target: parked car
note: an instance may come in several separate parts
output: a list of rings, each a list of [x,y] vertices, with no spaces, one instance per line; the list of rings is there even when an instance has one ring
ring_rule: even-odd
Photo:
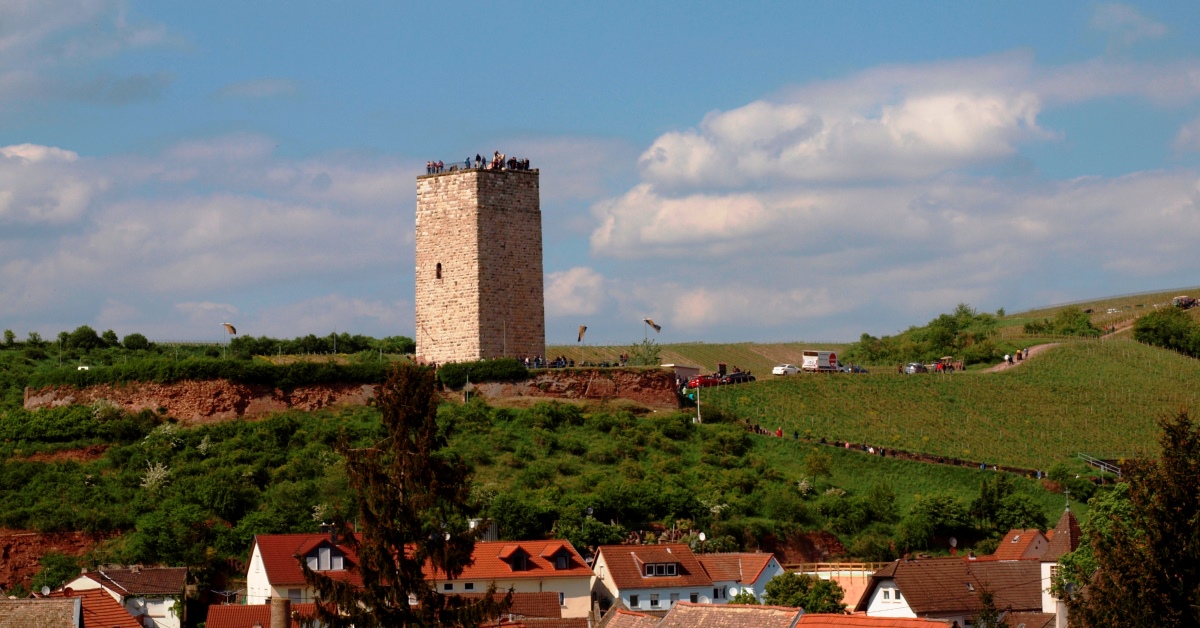
[[[790,364],[781,364],[774,367],[772,371],[773,375],[781,376],[798,374],[800,370],[797,366]]]
[[[869,373],[866,369],[858,365],[854,364],[849,364],[851,365],[842,366],[840,371],[847,373]]]
[[[906,374],[928,373],[928,368],[924,364],[916,362],[907,364],[904,370]]]
[[[694,388],[716,386],[721,383],[721,378],[717,375],[701,375],[690,379],[687,385],[690,388]]]
[[[745,371],[740,371],[738,372],[732,372],[725,375],[720,378],[720,383],[724,385],[731,384],[738,384],[756,381],[755,376]]]

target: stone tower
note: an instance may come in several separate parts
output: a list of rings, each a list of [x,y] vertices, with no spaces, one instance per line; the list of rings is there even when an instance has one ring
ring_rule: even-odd
[[[416,306],[416,342],[418,359],[440,363],[468,361],[486,358],[545,356],[545,334],[541,220],[538,170],[503,170],[466,169],[417,177],[415,302]]]

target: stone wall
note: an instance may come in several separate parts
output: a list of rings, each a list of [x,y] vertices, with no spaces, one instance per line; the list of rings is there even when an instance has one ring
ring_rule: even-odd
[[[507,356],[544,356],[545,338],[539,171],[498,171],[470,169],[417,177],[415,296],[417,355],[423,360],[441,363]]]

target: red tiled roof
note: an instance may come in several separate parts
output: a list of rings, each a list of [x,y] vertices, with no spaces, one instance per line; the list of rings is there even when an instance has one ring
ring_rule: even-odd
[[[75,623],[76,617],[75,610],[76,600],[68,598],[47,599],[43,598],[26,599],[0,599],[0,628],[77,628],[81,625]]]
[[[102,589],[73,590],[67,589],[50,593],[48,597],[82,598],[83,625],[89,627],[95,626],[106,628],[142,628],[142,624],[108,593]]]
[[[558,593],[553,591],[545,592],[513,592],[512,604],[507,614],[524,617],[541,618],[561,618],[561,607],[558,601]],[[447,594],[469,599],[482,599],[486,593],[467,593]],[[501,590],[493,594],[493,598],[503,598],[506,593]]]
[[[594,574],[581,557],[568,542],[557,540],[502,542],[476,542],[473,554],[473,564],[465,569],[455,580],[533,579],[572,577],[590,577]],[[553,555],[544,555],[545,547],[559,545],[570,554],[568,569],[555,569]],[[526,553],[527,570],[513,571],[510,564],[503,559],[512,556],[519,551]],[[447,581],[443,574],[434,574],[427,564],[425,571],[425,577],[432,580]]]
[[[1048,613],[1010,613],[1004,617],[1004,625],[1010,628],[1054,628],[1056,620],[1056,615]]]
[[[270,626],[271,616],[271,604],[260,604],[258,605],[214,605],[209,607],[206,624],[206,628],[251,628],[257,624],[265,628]],[[314,603],[299,603],[290,605],[293,617],[291,623],[292,628],[301,628],[300,619],[313,617],[316,609]]]
[[[790,607],[731,604],[695,604],[688,602],[678,602],[658,624],[659,628],[689,628],[699,626],[710,628],[792,628],[803,613],[802,609]]]
[[[993,560],[1013,560],[1037,558],[1045,551],[1045,547],[1048,542],[1039,530],[1035,529],[1022,530],[1014,529],[1008,532],[998,545],[997,548],[989,558]]]
[[[741,583],[752,583],[758,579],[771,561],[774,555],[767,553],[718,553],[698,555],[697,559],[709,577],[713,581],[735,581]]]
[[[504,620],[497,624],[503,628],[588,628],[589,626],[587,618],[523,618],[515,620]]]
[[[1062,555],[1078,549],[1081,536],[1081,530],[1077,520],[1070,511],[1066,510],[1060,518],[1055,528],[1049,533],[1050,539],[1047,549],[1040,558],[1044,562],[1056,562]]]
[[[649,628],[658,626],[660,618],[647,614],[614,607],[611,615],[606,624],[604,624],[605,628]]]
[[[260,552],[269,582],[274,586],[306,584],[298,556],[302,556],[324,542],[332,545],[327,534],[281,534],[277,535],[255,535],[255,542]],[[323,571],[322,574],[358,585],[362,584],[361,576],[355,571],[351,571],[351,567],[357,563],[357,555],[352,549],[344,545],[335,546],[345,555],[345,569],[341,571]]]
[[[627,589],[712,586],[712,581],[688,546],[684,544],[662,544],[658,545],[625,545],[603,546],[598,549],[597,556],[603,555],[605,563],[614,583],[619,590]],[[678,576],[645,576],[643,566],[648,563],[670,563],[678,563]]]
[[[188,569],[184,567],[174,568],[155,567],[145,568],[102,570],[83,574],[122,595],[182,595],[185,588]]]
[[[941,613],[972,613],[982,608],[978,593],[985,588],[993,593],[996,607],[1018,611],[1041,611],[1041,585],[1040,562],[1027,560],[1009,561],[984,561],[950,557],[944,558],[898,560],[877,571],[855,608],[855,612],[866,612],[874,589],[881,580],[893,579],[915,614],[922,615]]]
[[[863,615],[820,614],[805,614],[796,625],[806,627],[819,628],[945,628],[949,625],[945,622],[932,620],[909,618],[898,618],[870,617]]]

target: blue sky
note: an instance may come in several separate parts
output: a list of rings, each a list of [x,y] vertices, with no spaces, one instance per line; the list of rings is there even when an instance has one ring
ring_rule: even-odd
[[[51,334],[83,324],[161,339],[219,339],[224,319],[253,335],[289,336],[334,331],[413,335],[412,239],[415,179],[426,159],[454,160],[496,150],[528,157],[542,172],[548,342],[571,342],[580,323],[597,344],[640,340],[642,317],[663,323],[660,341],[850,340],[862,333],[889,334],[966,302],[982,310],[1020,309],[1096,296],[1200,284],[1200,8],[1192,3],[608,3],[133,3],[85,0],[74,2],[0,2],[0,327]]]

